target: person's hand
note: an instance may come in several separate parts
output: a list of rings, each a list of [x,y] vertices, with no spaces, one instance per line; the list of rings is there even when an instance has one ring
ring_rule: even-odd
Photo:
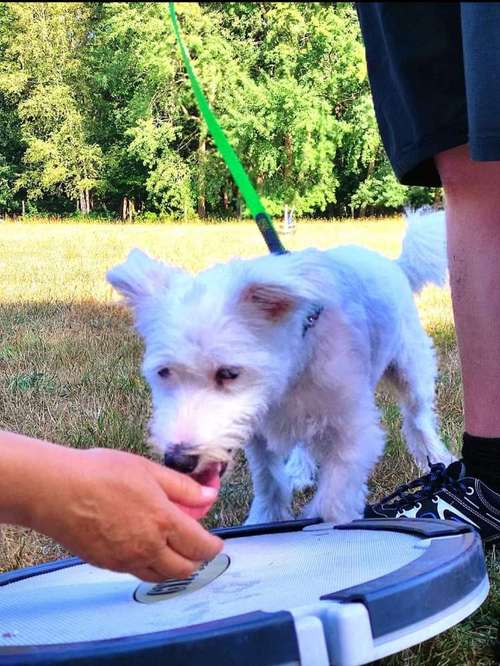
[[[112,570],[131,573],[145,581],[158,582],[172,577],[185,578],[192,574],[202,562],[213,558],[222,548],[222,541],[202,528],[189,514],[202,516],[216,499],[216,490],[202,486],[187,476],[168,469],[139,456],[113,450],[97,449],[82,451],[56,446],[48,458],[32,498],[29,526],[53,538],[74,554],[94,565]]]

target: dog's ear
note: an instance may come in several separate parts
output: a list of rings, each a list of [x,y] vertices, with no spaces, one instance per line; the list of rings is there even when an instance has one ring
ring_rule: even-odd
[[[122,294],[130,306],[137,306],[144,300],[158,292],[167,289],[175,274],[182,272],[160,261],[153,259],[138,249],[134,249],[129,254],[125,262],[114,267],[107,272],[106,276],[111,285]]]
[[[276,322],[283,318],[294,309],[298,305],[300,298],[286,287],[278,284],[269,284],[253,283],[246,286],[241,295],[241,302],[247,308],[257,309],[267,320]]]

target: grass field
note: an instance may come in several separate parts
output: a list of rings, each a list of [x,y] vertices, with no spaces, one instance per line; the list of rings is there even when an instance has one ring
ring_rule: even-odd
[[[131,248],[138,247],[192,271],[234,256],[253,256],[266,252],[256,228],[250,223],[195,225],[34,224],[0,223],[0,427],[78,447],[105,446],[147,454],[146,433],[149,405],[148,393],[138,373],[142,346],[131,330],[129,316],[120,305],[104,277],[106,269],[123,259]],[[494,552],[488,559],[493,592],[480,610],[468,621],[437,638],[381,663],[413,666],[484,665],[495,663],[490,649],[500,614],[500,558]],[[443,439],[456,450],[462,430],[460,377],[448,290],[427,288],[417,301],[423,323],[434,339],[439,355],[440,369],[437,396]],[[284,237],[289,250],[313,246],[322,248],[343,243],[361,243],[392,257],[398,255],[404,224],[399,218],[373,221],[300,223],[295,234]],[[401,444],[399,411],[390,397],[381,391],[378,396],[388,437],[387,453],[375,472],[371,482],[372,496],[377,497],[417,473]],[[18,528],[3,527],[0,545],[0,571],[57,558],[65,554],[47,538]],[[251,487],[244,462],[241,458],[208,519],[210,526],[237,524],[243,519],[251,497]]]

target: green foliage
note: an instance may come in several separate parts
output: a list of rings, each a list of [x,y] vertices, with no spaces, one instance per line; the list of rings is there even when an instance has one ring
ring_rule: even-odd
[[[85,47],[88,37],[86,29],[89,13],[86,3],[75,3],[70,6],[63,3],[10,3],[4,6],[2,27],[8,25],[13,37],[9,40],[4,32],[4,57],[0,87],[0,92],[7,100],[15,101],[23,152],[14,189],[25,191],[28,200],[38,202],[48,195],[81,201],[84,194],[96,189],[102,149],[90,141],[85,114],[91,112],[84,104],[84,93],[81,81],[83,77],[80,53]]]
[[[97,3],[38,3],[0,3],[0,211],[19,211],[23,199],[26,210],[45,212],[96,211],[146,218],[148,214],[181,218],[245,214],[244,206],[198,112],[171,28],[165,3],[139,2]],[[206,3],[177,3],[179,21],[198,76],[209,101],[272,214],[281,215],[284,205],[293,206],[298,214],[335,215],[378,213],[432,200],[435,194],[421,188],[406,188],[397,183],[385,158],[374,117],[356,14],[351,3]]]
[[[13,194],[13,189],[12,185],[13,179],[13,170],[11,166],[7,164],[3,155],[0,155],[0,209],[12,209],[15,205]]]

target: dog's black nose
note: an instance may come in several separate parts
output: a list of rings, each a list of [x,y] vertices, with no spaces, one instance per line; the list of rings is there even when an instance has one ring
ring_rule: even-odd
[[[182,473],[189,474],[195,470],[198,464],[199,456],[196,455],[186,454],[182,445],[177,445],[172,449],[164,454],[164,462],[165,466]]]

